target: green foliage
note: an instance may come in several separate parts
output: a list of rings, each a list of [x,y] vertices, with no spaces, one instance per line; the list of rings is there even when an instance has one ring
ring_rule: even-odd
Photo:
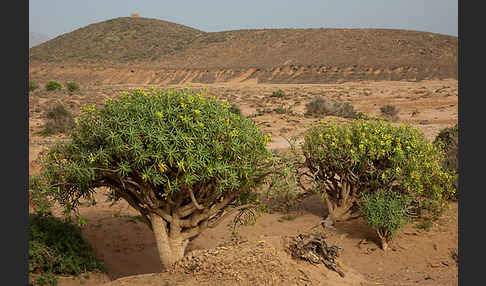
[[[455,185],[456,187],[456,191],[454,199],[457,199],[458,193],[457,194],[458,184],[459,162],[458,145],[458,125],[456,124],[455,126],[442,129],[439,133],[435,139],[433,143],[437,146],[442,149],[445,154],[445,158],[442,164],[443,168],[451,174],[451,175],[456,177],[456,181]]]
[[[33,91],[39,88],[40,86],[38,82],[31,80],[29,82],[29,91]]]
[[[137,89],[129,93],[125,92],[118,100],[107,100],[103,108],[85,107],[70,135],[72,140],[57,145],[49,151],[41,163],[43,172],[39,177],[34,179],[31,188],[33,193],[47,193],[62,204],[69,210],[77,207],[81,197],[90,197],[96,187],[106,186],[117,192],[113,199],[121,197],[126,198],[128,194],[137,198],[137,203],[144,205],[152,204],[153,199],[164,205],[176,198],[183,203],[191,204],[188,189],[192,189],[197,197],[202,197],[209,206],[228,193],[240,194],[247,192],[259,186],[262,175],[266,172],[265,165],[271,157],[271,153],[265,148],[270,139],[264,136],[252,120],[237,115],[229,110],[231,104],[185,90],[153,90],[145,91]],[[144,191],[144,196],[138,196],[138,191],[132,191],[131,186],[138,186],[136,190]],[[125,182],[130,183],[130,189]]]
[[[285,92],[283,90],[279,89],[278,91],[273,91],[271,95],[271,97],[273,97],[282,98],[286,96]]]
[[[46,136],[55,134],[60,133],[64,133],[71,129],[76,124],[72,115],[61,103],[57,103],[45,112],[46,121],[40,134]]]
[[[382,115],[386,118],[389,118],[393,120],[393,121],[397,121],[399,119],[398,117],[399,109],[394,105],[385,105],[379,108]]]
[[[316,96],[308,103],[305,106],[306,112],[304,113],[308,115],[327,116],[334,116],[346,118],[353,118],[355,119],[363,115],[356,112],[351,104],[347,102],[346,103],[342,103],[327,99],[321,96]]]
[[[69,92],[79,91],[80,90],[80,86],[79,83],[75,82],[67,82],[65,85]]]
[[[45,89],[48,91],[60,90],[62,89],[62,85],[58,82],[54,81],[49,81],[47,84],[46,82]]]
[[[342,189],[336,185],[346,183],[353,188],[352,196],[359,198],[362,193],[368,193],[380,189],[391,189],[397,192],[407,194],[413,198],[417,207],[416,211],[428,210],[436,213],[441,211],[446,199],[455,192],[452,186],[453,178],[441,169],[443,154],[439,148],[428,142],[421,131],[408,125],[393,126],[382,121],[370,121],[356,120],[349,123],[340,125],[333,122],[327,124],[323,122],[310,128],[306,131],[302,148],[306,161],[306,165],[310,170],[320,190],[325,190],[323,195],[337,202],[342,195]]]
[[[82,237],[80,228],[72,224],[63,221],[55,217],[31,214],[29,218],[29,273],[40,275],[34,280],[34,285],[57,285],[57,280],[55,275],[77,275],[89,271],[106,271],[106,267],[94,254],[93,248]]]
[[[404,225],[408,222],[407,211],[409,205],[412,199],[406,195],[404,195],[394,191],[389,191],[379,190],[370,194],[363,194],[363,200],[359,203],[360,212],[368,225],[375,229],[381,239],[387,242],[391,240]]]

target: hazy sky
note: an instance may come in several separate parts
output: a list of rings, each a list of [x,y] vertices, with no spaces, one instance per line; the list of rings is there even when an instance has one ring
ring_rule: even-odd
[[[387,28],[425,31],[456,36],[458,35],[458,0],[305,0],[301,1],[291,0],[251,0],[241,1],[215,0],[201,1],[119,0],[84,0],[80,1],[66,0],[29,0],[29,30],[53,37],[73,31],[84,26],[114,18],[130,16],[131,13],[137,13],[142,17],[161,19],[209,32],[240,29],[277,28]]]

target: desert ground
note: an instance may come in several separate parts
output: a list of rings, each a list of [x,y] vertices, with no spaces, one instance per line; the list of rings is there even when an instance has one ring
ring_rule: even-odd
[[[260,214],[255,224],[240,226],[236,234],[231,229],[232,216],[228,218],[214,229],[208,230],[190,243],[184,260],[174,272],[158,273],[161,269],[154,238],[148,227],[137,219],[137,213],[122,201],[113,206],[103,200],[103,190],[99,190],[97,206],[81,207],[81,214],[87,218],[87,224],[83,229],[83,235],[94,247],[98,256],[107,264],[108,273],[91,273],[87,276],[60,278],[59,285],[101,285],[110,286],[133,285],[377,285],[458,285],[458,267],[452,255],[458,249],[458,222],[457,203],[452,203],[441,219],[427,231],[411,223],[397,236],[386,252],[380,249],[375,233],[360,219],[336,224],[334,229],[323,229],[318,225],[327,212],[324,203],[317,197],[309,197],[289,215],[277,212]],[[226,100],[239,106],[244,116],[250,116],[263,131],[272,135],[271,149],[282,150],[288,149],[286,138],[299,135],[312,124],[321,120],[344,119],[329,117],[304,117],[305,104],[318,95],[342,102],[350,102],[357,110],[373,116],[380,116],[380,106],[391,104],[399,108],[399,121],[392,124],[408,123],[422,130],[429,140],[433,140],[441,129],[455,125],[458,121],[458,81],[454,79],[418,81],[367,81],[321,84],[260,84],[251,80],[204,84],[153,85],[135,84],[90,84],[81,80],[81,90],[73,93],[62,91],[47,92],[41,88],[29,94],[29,170],[31,174],[39,171],[37,158],[40,152],[58,140],[66,139],[64,135],[45,137],[38,135],[44,121],[43,112],[59,101],[77,117],[83,105],[102,105],[106,98],[117,98],[120,92],[136,88],[185,88],[199,90],[207,87],[207,95]],[[338,260],[347,275],[343,278],[324,267],[293,260],[283,250],[283,239],[287,236],[316,231],[324,231],[328,242],[343,248]],[[286,95],[284,99],[271,97],[272,92],[282,89]],[[187,267],[196,263],[199,267]],[[40,79],[41,87],[46,82]]]

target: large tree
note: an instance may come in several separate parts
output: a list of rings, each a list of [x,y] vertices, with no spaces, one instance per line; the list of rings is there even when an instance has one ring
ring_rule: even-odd
[[[46,153],[42,160],[42,171],[40,175],[32,178],[31,191],[34,200],[48,197],[64,206],[68,212],[76,210],[82,198],[90,198],[99,187],[108,187],[114,199],[123,199],[140,213],[145,223],[153,230],[162,264],[167,267],[182,258],[188,242],[210,226],[229,205],[245,206],[244,198],[262,183],[268,171],[267,165],[273,156],[265,147],[269,141],[252,121],[231,112],[227,103],[185,90],[153,90],[145,91],[138,89],[122,95],[118,100],[108,100],[102,108],[86,107],[70,133],[70,140],[58,144]]]

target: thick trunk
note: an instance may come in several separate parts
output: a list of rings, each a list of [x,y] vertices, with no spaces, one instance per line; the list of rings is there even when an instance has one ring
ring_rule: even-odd
[[[381,247],[385,252],[388,248],[388,244],[386,240],[387,239],[381,239]]]
[[[381,245],[381,247],[385,252],[388,248],[388,239],[386,233],[387,233],[386,230],[383,230],[379,228],[376,231],[378,236],[380,239]]]
[[[353,196],[355,192],[355,187],[353,187],[344,179],[341,185],[340,192],[341,196],[335,201],[331,200],[327,195],[325,200],[328,211],[328,219],[332,220],[333,222],[350,220],[356,217],[356,216],[352,214],[352,208],[356,200]]]
[[[157,247],[159,254],[160,259],[163,266],[165,268],[169,267],[184,256],[184,252],[188,242],[187,240],[183,241],[181,233],[176,234],[174,233],[169,234],[168,228],[166,224],[166,221],[157,215],[152,213],[150,216]]]
[[[330,210],[329,211],[328,218],[334,222],[347,221],[352,219],[356,217],[355,216],[351,214],[351,206],[340,206]]]

